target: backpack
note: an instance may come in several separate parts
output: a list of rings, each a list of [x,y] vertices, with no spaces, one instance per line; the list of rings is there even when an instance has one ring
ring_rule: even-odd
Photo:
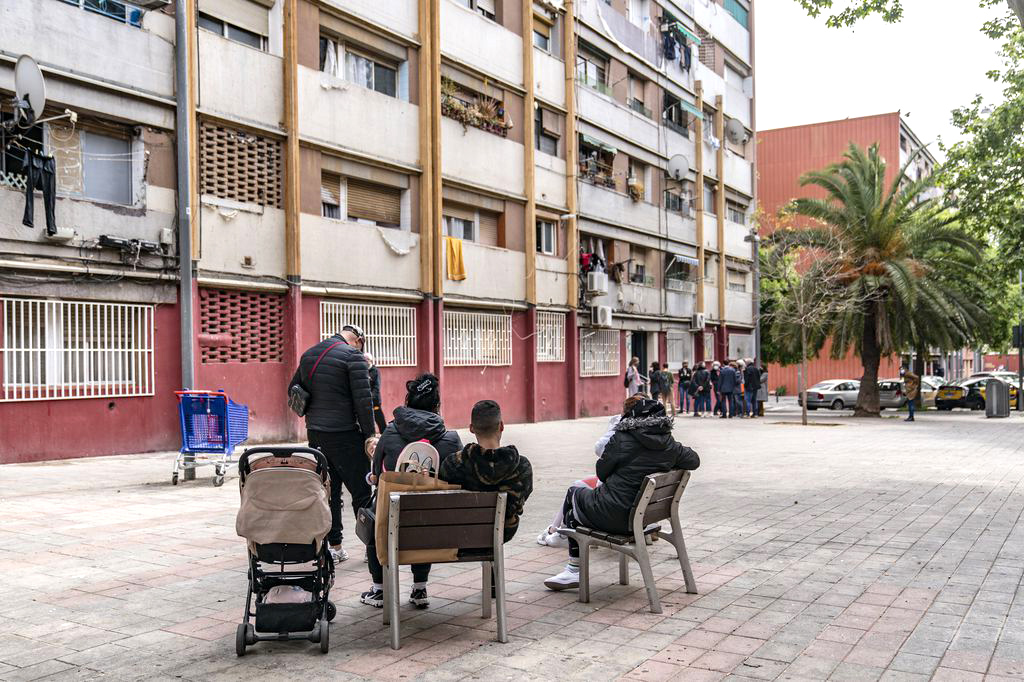
[[[624,386],[625,388],[629,388],[630,384],[630,373],[629,369],[627,369],[624,378]]]

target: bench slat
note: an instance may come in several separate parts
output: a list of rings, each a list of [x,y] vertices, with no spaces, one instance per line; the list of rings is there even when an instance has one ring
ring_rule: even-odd
[[[483,524],[452,526],[442,526],[399,528],[398,550],[441,549],[474,549],[493,548],[494,524]]]
[[[467,508],[478,507],[489,507],[493,510],[495,506],[498,493],[494,492],[444,491],[432,491],[421,493],[406,493],[402,494],[400,506],[402,510]]]
[[[644,516],[644,524],[647,525],[666,519],[670,516],[672,508],[672,500],[668,499],[657,504],[649,505],[645,511]]]
[[[457,508],[451,509],[406,509],[404,498],[400,508],[399,524],[403,527],[464,525],[469,524],[487,524],[493,526],[495,515],[494,506],[488,507]]]

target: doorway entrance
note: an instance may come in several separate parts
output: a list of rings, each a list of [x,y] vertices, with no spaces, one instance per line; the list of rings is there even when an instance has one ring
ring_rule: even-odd
[[[647,347],[648,343],[648,333],[641,331],[631,331],[631,346],[630,350],[631,356],[639,358],[639,368],[641,373],[645,376],[648,374],[649,368]]]

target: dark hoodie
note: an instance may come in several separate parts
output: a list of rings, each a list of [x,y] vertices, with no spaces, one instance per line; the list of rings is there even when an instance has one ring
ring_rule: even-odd
[[[441,417],[437,413],[402,406],[395,409],[393,421],[386,427],[377,444],[372,467],[372,473],[379,477],[382,470],[393,471],[402,450],[410,443],[423,440],[427,440],[437,449],[442,462],[447,458],[461,449],[462,443],[457,431],[447,430]],[[435,462],[435,471],[440,464]]]
[[[575,494],[575,514],[580,525],[615,533],[626,534],[630,532],[629,513],[647,475],[677,469],[691,470],[699,467],[699,458],[696,452],[674,440],[671,433],[672,421],[667,415],[636,417],[624,417],[615,427],[615,432],[596,464],[596,473],[603,484],[594,489],[582,488]]]
[[[482,492],[507,492],[505,516],[504,542],[508,542],[515,535],[525,503],[532,492],[533,485],[531,464],[525,456],[520,455],[514,446],[504,446],[493,450],[481,448],[478,443],[470,443],[461,451],[443,461],[438,473],[439,478],[449,483],[460,485],[464,490]]]

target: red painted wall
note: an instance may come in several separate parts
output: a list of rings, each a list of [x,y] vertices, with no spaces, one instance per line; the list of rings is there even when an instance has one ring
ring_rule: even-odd
[[[0,403],[0,463],[26,462],[88,456],[178,449],[181,443],[176,398],[172,392],[180,387],[180,340],[179,317],[176,305],[157,305],[154,321],[155,339],[154,354],[155,395],[150,397],[79,399]]]
[[[558,420],[571,418],[569,399],[569,391],[566,379],[567,371],[567,363],[543,362],[537,364],[538,389],[537,393],[538,401],[536,415],[538,421]]]
[[[625,344],[625,336],[620,331],[620,359],[619,372],[614,376],[590,377],[580,377],[579,382],[578,396],[579,404],[579,413],[581,417],[613,415],[621,412],[623,402],[626,398],[626,389],[623,384],[623,380],[629,356]]]
[[[819,357],[808,361],[809,387],[820,381],[831,379],[860,379],[863,374],[863,367],[859,357],[852,352],[842,359],[835,360],[830,357],[831,342],[827,341]],[[794,396],[798,391],[798,373],[799,365],[783,366],[773,363],[768,365],[768,389],[773,392],[780,386],[784,386],[786,395]],[[898,355],[882,360],[879,369],[879,379],[898,377],[900,365]]]
[[[999,369],[1001,367],[1006,371],[1018,372],[1018,356],[1015,352],[1011,354],[986,354],[984,357],[984,369],[979,371],[990,371]]]

